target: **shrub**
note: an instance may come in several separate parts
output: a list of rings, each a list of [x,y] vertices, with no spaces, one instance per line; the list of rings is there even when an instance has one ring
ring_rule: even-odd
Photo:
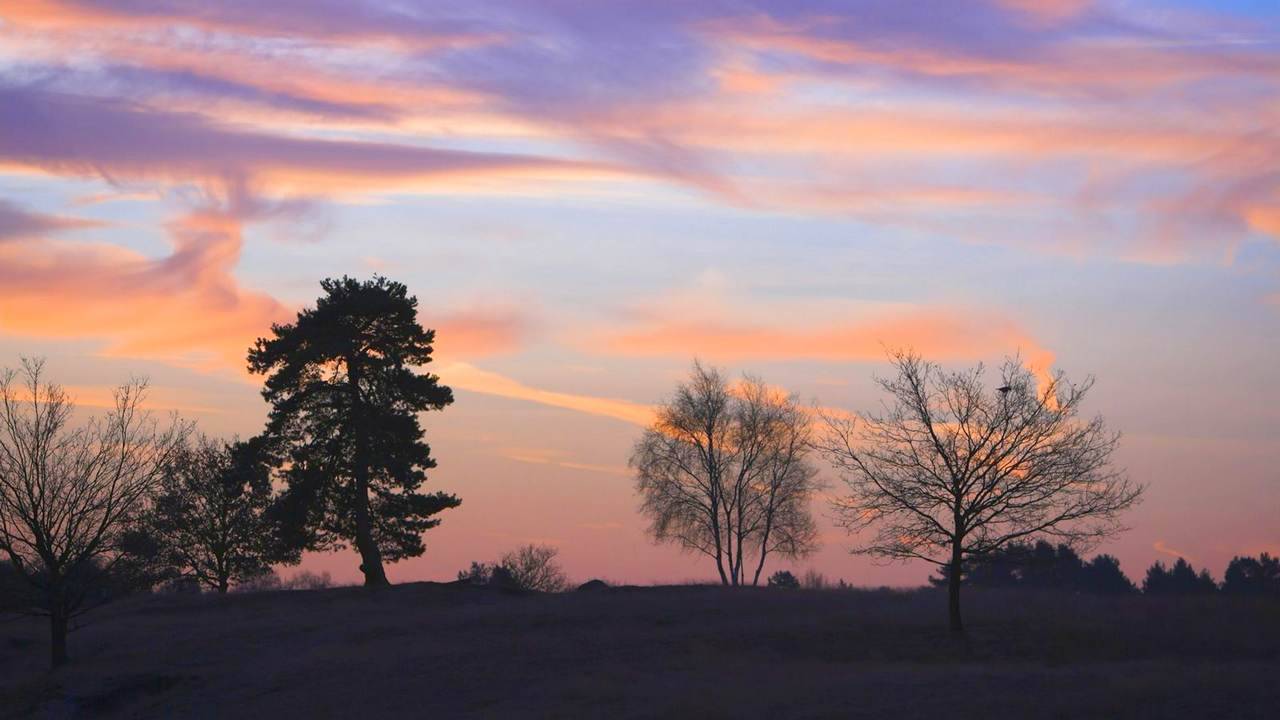
[[[284,583],[284,588],[290,590],[317,590],[329,588],[333,586],[333,582],[329,572],[315,573],[308,571],[301,571]]]
[[[553,547],[528,544],[504,555],[499,565],[509,572],[516,585],[523,589],[544,592],[563,592],[569,588],[568,578],[555,560],[559,550]]]
[[[457,581],[476,585],[488,585],[491,579],[493,567],[491,564],[472,561],[469,568],[458,572],[457,577]]]
[[[798,589],[800,586],[800,582],[791,572],[784,570],[780,570],[771,575],[766,582],[769,587],[791,589]]]
[[[473,561],[468,569],[459,572],[457,576],[458,581],[475,585],[493,586],[543,592],[563,592],[570,588],[569,580],[555,560],[559,550],[553,547],[529,544],[507,553],[496,563],[483,563]]]
[[[274,571],[259,575],[238,584],[232,588],[232,592],[259,592],[276,591],[285,589],[285,585],[279,574]]]

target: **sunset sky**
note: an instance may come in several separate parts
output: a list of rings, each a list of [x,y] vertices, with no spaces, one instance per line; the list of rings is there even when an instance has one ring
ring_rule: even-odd
[[[0,4],[0,367],[37,354],[84,405],[103,404],[113,383],[147,375],[156,411],[174,408],[214,436],[257,434],[267,411],[243,358],[253,340],[315,299],[324,276],[385,274],[408,285],[437,336],[437,371],[458,401],[424,420],[439,465],[428,485],[464,499],[427,538],[427,555],[389,567],[391,580],[448,579],[460,568],[528,541],[556,544],[571,576],[635,582],[711,579],[713,565],[647,541],[626,463],[650,411],[699,357],[734,374],[747,371],[829,408],[875,409],[885,347],[910,346],[950,367],[1020,354],[1035,366],[1098,379],[1088,408],[1125,434],[1117,460],[1149,488],[1125,535],[1103,546],[1134,579],[1153,561],[1181,555],[1219,576],[1231,555],[1280,549],[1280,4],[1272,0],[604,1],[252,0],[3,0]],[[846,552],[852,541],[824,521],[823,550],[806,562],[772,564],[867,585],[921,583],[932,568],[922,564],[884,566]],[[355,551],[306,561],[345,582],[358,579]]]

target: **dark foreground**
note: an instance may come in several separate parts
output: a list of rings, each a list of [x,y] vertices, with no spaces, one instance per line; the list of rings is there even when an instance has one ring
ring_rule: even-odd
[[[700,718],[819,717],[959,718],[1280,717],[1280,605],[1236,599],[1063,598],[971,592],[968,596],[969,642],[952,642],[943,627],[946,600],[935,592],[728,590],[712,587],[623,588],[556,596],[510,595],[489,589],[422,583],[371,593],[355,588],[215,597],[150,597],[102,609],[71,636],[72,665],[54,674],[47,673],[44,627],[24,621],[0,623],[0,712],[12,717],[354,718],[411,717],[691,717]]]

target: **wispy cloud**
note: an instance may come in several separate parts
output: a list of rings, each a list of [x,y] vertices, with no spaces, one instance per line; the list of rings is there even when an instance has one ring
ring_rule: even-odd
[[[636,425],[647,426],[653,421],[653,409],[647,406],[624,400],[552,391],[529,386],[511,378],[464,363],[455,363],[441,367],[438,372],[444,382],[454,388],[514,399],[611,418]]]

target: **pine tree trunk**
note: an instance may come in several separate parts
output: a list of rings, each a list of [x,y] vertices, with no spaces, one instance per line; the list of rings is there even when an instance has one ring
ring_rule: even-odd
[[[361,557],[360,569],[365,579],[364,585],[368,587],[389,585],[382,562],[380,551],[373,536],[369,510],[367,479],[367,466],[357,469],[355,508],[356,520],[356,544]]]
[[[360,570],[364,575],[366,587],[389,586],[382,562],[380,551],[373,536],[369,505],[369,457],[367,421],[364,417],[362,393],[360,388],[361,366],[357,359],[348,357],[347,362],[348,384],[352,395],[353,429],[355,437],[355,455],[354,459],[356,547],[361,556]]]

